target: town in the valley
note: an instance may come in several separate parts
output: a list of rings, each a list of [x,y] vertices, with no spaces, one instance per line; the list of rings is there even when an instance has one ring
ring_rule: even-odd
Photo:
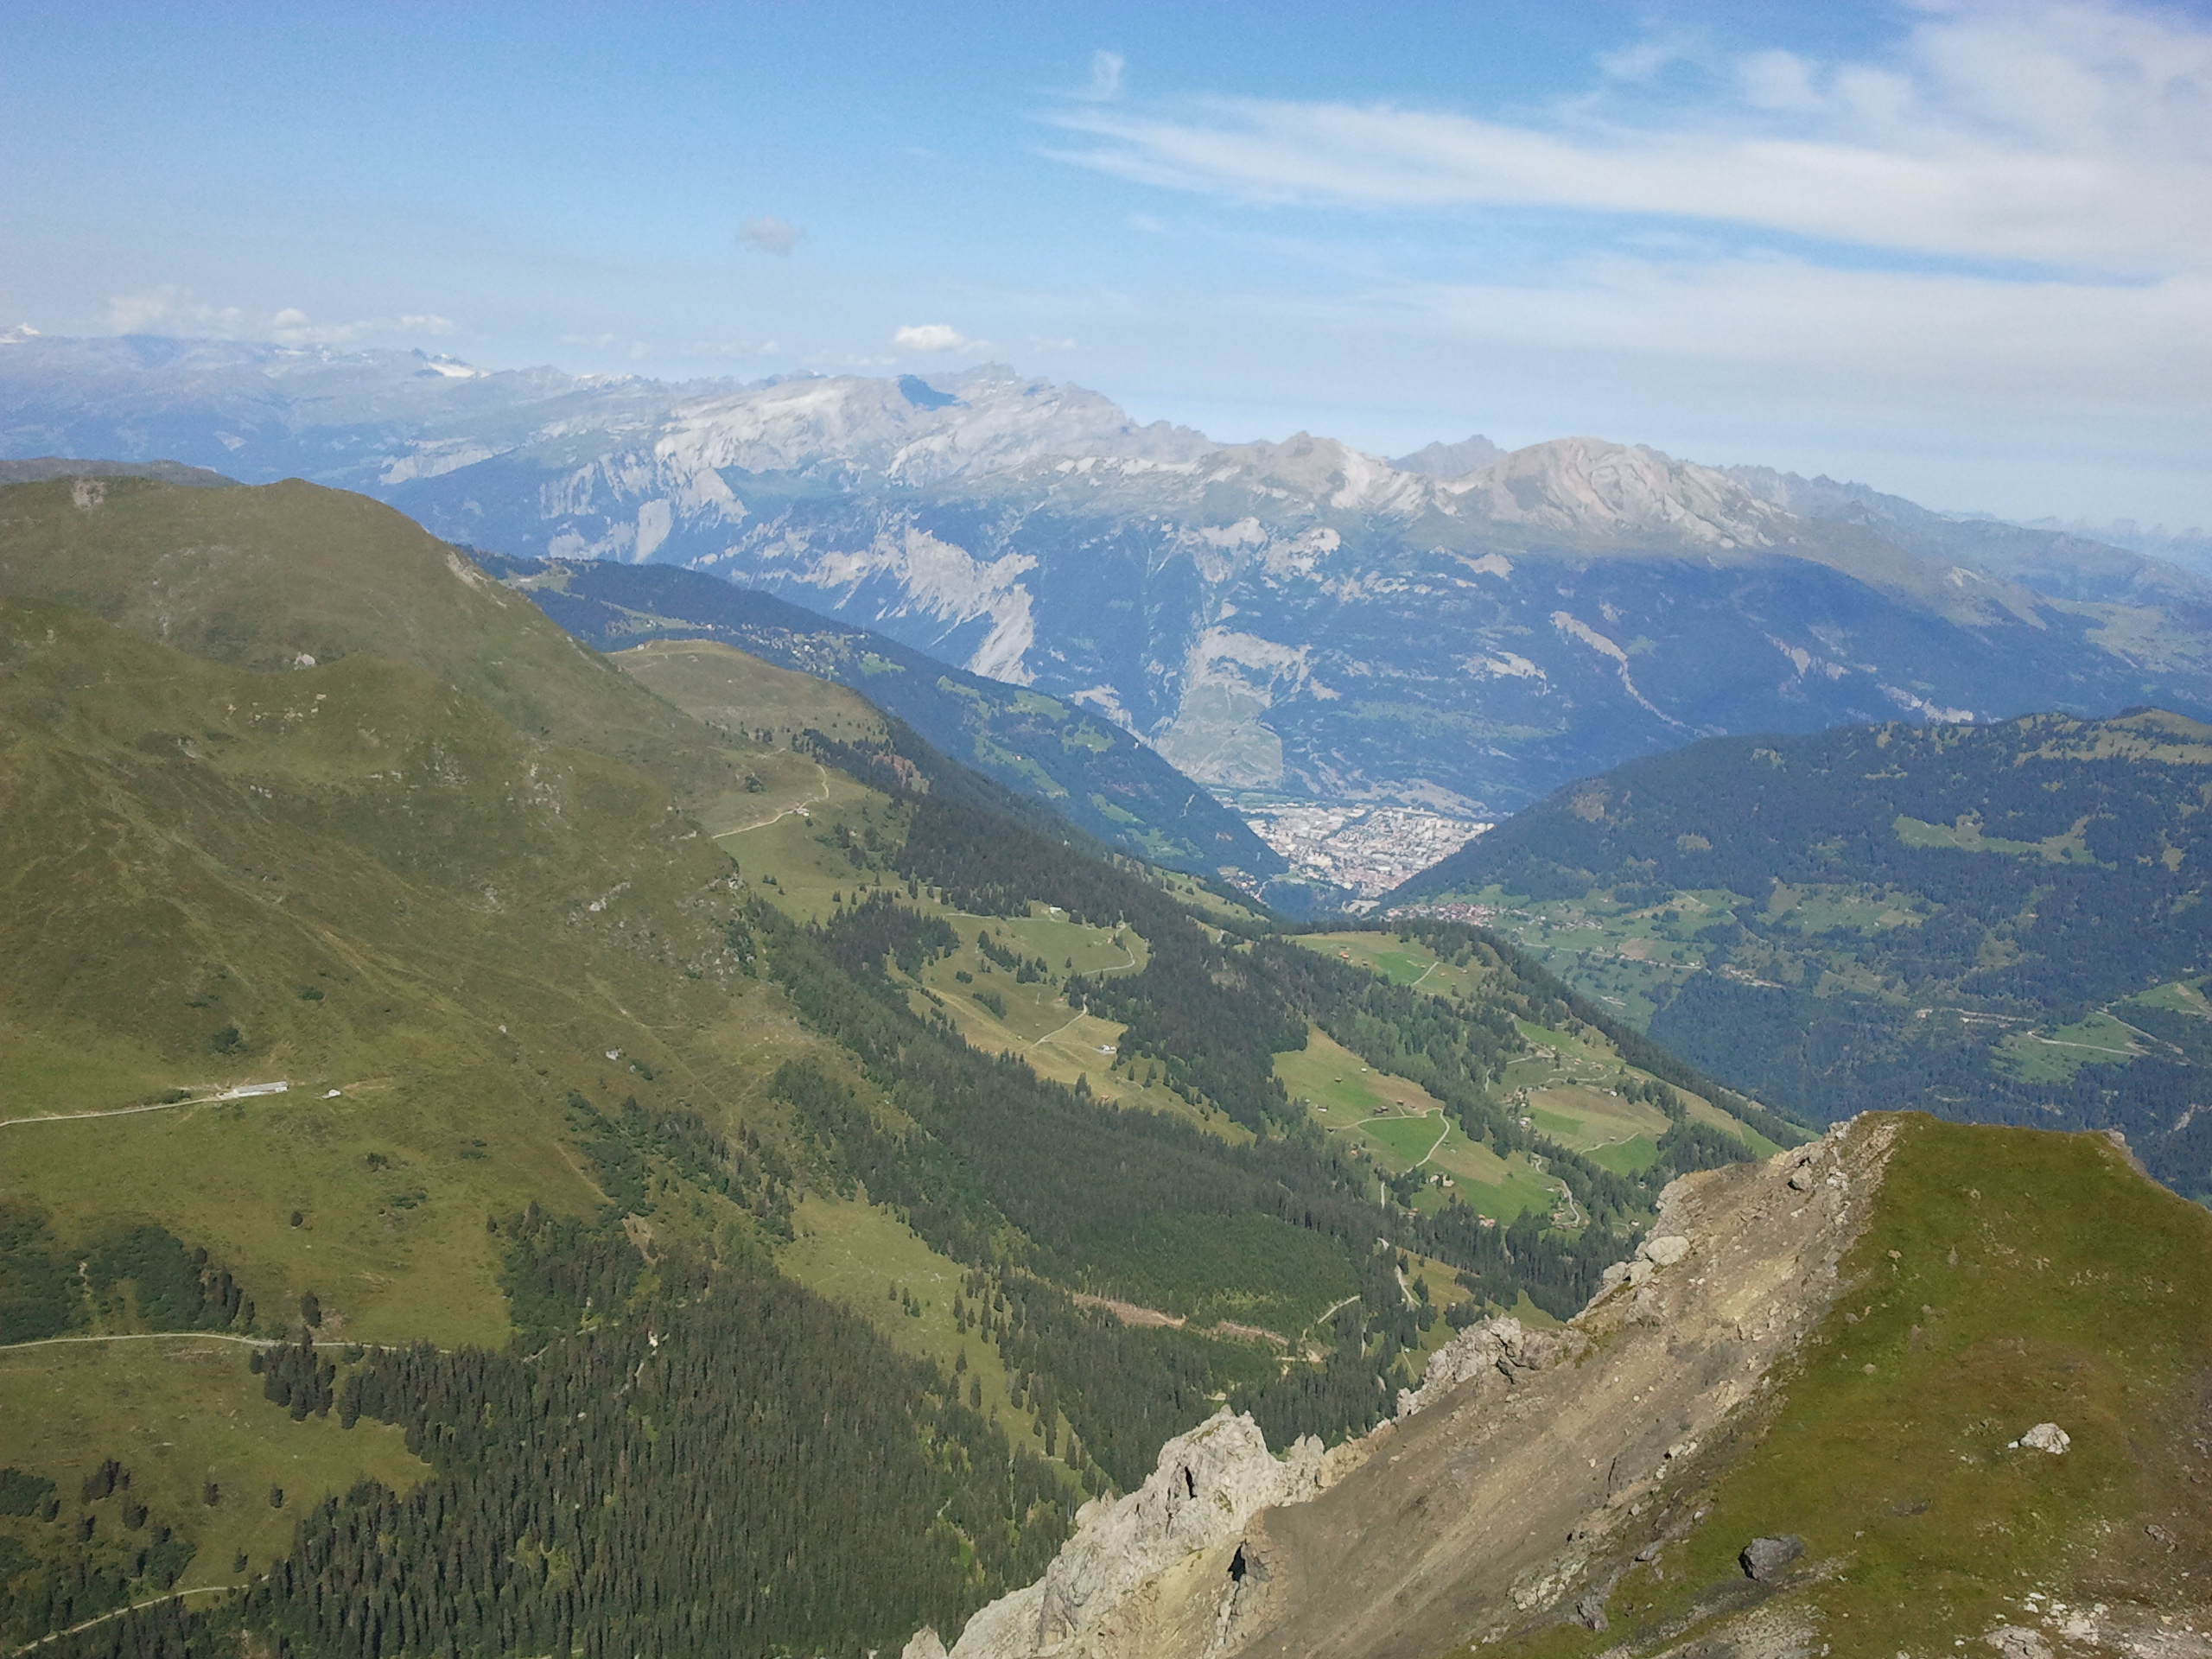
[[[1270,801],[1246,798],[1231,802],[1268,845],[1286,859],[1295,876],[1332,883],[1351,892],[1363,905],[1370,903],[1421,870],[1446,857],[1491,827],[1491,823],[1406,806],[1339,802]]]

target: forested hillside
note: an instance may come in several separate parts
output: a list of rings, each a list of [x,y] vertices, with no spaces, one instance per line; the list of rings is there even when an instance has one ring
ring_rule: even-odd
[[[1671,1173],[1749,1156],[1794,1131],[1622,1028],[1498,942],[1450,924],[1348,937],[1294,935],[1224,891],[1104,849],[931,750],[903,725],[756,735],[657,698],[452,551],[367,503],[297,486],[205,492],[123,478],[0,490],[0,766],[9,871],[0,951],[0,1639],[71,1654],[790,1653],[880,1650],[1035,1576],[1088,1494],[1135,1484],[1167,1438],[1229,1402],[1281,1440],[1367,1429],[1451,1332],[1491,1308],[1566,1316],[1629,1249]],[[1389,1093],[1351,1124],[1333,1086]]]
[[[1815,736],[1714,739],[1567,787],[1404,887],[1392,902],[1491,918],[1591,995],[1647,1025],[1650,1035],[1736,1085],[1829,1119],[1877,1107],[1917,1106],[1957,1118],[2120,1128],[2160,1178],[2194,1195],[2212,1192],[2212,1121],[2198,1122],[2212,1041],[2202,980],[2212,966],[2207,884],[2212,861],[2212,728],[2171,714],[2140,709],[2102,722],[2048,715],[1989,726],[1847,728]]]

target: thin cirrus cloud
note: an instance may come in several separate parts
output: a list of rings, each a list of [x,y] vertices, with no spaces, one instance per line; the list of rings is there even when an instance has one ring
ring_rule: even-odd
[[[798,227],[774,216],[761,216],[746,219],[740,226],[739,239],[747,245],[757,251],[786,257],[792,254],[805,233]]]
[[[2139,279],[2212,265],[2212,31],[2180,17],[2074,3],[1967,10],[1926,18],[1882,61],[1825,63],[1770,49],[1706,66],[1709,93],[1661,118],[1610,118],[1602,91],[1540,122],[1506,122],[1464,113],[1325,102],[1222,98],[1167,114],[1078,106],[1050,118],[1091,142],[1057,152],[1066,161],[1157,186],[1263,201],[1402,210],[1528,207],[1719,224],[1939,258],[2012,262]],[[1608,66],[1618,78],[1647,74],[1676,54],[1662,49],[1647,63],[1626,51]]]

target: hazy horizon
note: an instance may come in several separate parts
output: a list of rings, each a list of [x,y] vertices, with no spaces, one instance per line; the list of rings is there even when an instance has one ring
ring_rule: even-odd
[[[0,213],[0,322],[70,335],[134,332],[445,351],[481,366],[758,379],[783,372],[939,372],[995,359],[1230,442],[1312,430],[1387,456],[1480,432],[1507,448],[1582,432],[1715,464],[1754,463],[1861,481],[1940,509],[2069,520],[2212,524],[2212,16],[2203,6],[1923,3],[1821,15],[1768,6],[1548,9],[1516,0],[1470,17],[1419,8],[1287,9],[728,8],[639,18],[608,10],[339,11],[299,29],[275,10],[22,8],[0,81],[0,154],[14,182]]]

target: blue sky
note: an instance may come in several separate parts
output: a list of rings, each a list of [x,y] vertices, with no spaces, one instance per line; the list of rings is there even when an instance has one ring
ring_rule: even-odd
[[[1586,431],[1713,461],[1755,461],[1864,480],[1939,506],[2212,524],[2212,10],[2106,4],[1251,6],[1161,5],[602,7],[8,7],[0,99],[0,322],[76,334],[128,330],[425,347],[486,364],[675,375],[950,369],[987,359],[1099,388],[1132,410],[1237,439],[1315,429],[1388,454],[1479,430],[1508,445]]]

